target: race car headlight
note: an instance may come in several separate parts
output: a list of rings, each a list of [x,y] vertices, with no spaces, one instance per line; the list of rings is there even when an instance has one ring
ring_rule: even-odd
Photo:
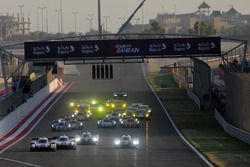
[[[78,142],[82,139],[80,137],[76,137],[75,140],[77,142]]]
[[[109,107],[111,105],[107,103],[106,102],[106,106]]]
[[[100,124],[100,121],[98,121],[97,124]]]
[[[117,97],[117,94],[114,94],[115,97]]]
[[[116,124],[116,121],[113,121],[114,124]]]
[[[83,124],[81,121],[80,125],[82,126]]]
[[[137,121],[137,125],[138,124],[141,122]]]
[[[89,116],[91,115],[87,114],[87,118],[91,117]]]
[[[134,117],[136,117],[136,115],[134,114],[131,115]]]
[[[111,104],[111,107],[114,108],[115,108],[115,104]]]
[[[119,145],[120,144],[120,140],[115,140],[114,143],[115,145]]]
[[[54,128],[54,125],[50,126],[53,128]]]
[[[79,113],[79,110],[75,110],[75,114]]]
[[[123,121],[121,121],[121,124],[123,124]]]
[[[151,113],[151,109],[150,110],[149,108],[148,113]]]
[[[139,140],[134,140],[133,143],[133,145],[138,145],[139,144]]]
[[[126,111],[124,114],[123,112],[123,116],[126,116],[127,115]]]
[[[72,103],[71,101],[70,106],[73,107],[74,105],[73,101]]]
[[[92,100],[91,104],[94,105],[98,102],[94,100]]]
[[[75,142],[71,142],[71,145],[75,145]]]
[[[97,136],[96,138],[95,136],[93,139],[94,142],[97,142],[98,140]]]
[[[69,124],[68,126],[70,129],[71,125],[71,124]]]
[[[73,118],[76,116],[73,114],[70,116]]]
[[[98,107],[98,111],[101,112],[104,110],[103,107]]]
[[[30,146],[34,148],[36,145],[34,143]]]
[[[127,105],[128,104],[123,104],[123,108],[125,108]]]
[[[146,114],[146,117],[149,117],[149,114]]]

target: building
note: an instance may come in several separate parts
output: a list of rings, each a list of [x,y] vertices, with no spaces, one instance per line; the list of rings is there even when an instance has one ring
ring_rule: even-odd
[[[212,11],[210,6],[205,2],[202,3],[202,4],[198,6],[197,10],[191,13],[178,14],[174,13],[168,13],[158,14],[156,18],[155,19],[159,24],[162,28],[164,28],[166,33],[189,33],[189,31],[194,29],[194,26],[196,22],[205,22],[212,26],[212,27],[216,32],[220,32],[223,33],[224,31],[234,27],[240,24],[250,24],[250,15],[243,15],[239,12],[233,7],[232,7],[227,11],[225,12],[216,10]]]
[[[30,24],[30,20],[28,17],[28,21],[25,21],[23,17],[22,21],[19,20],[19,17],[11,16],[7,15],[1,15],[0,18],[0,40],[6,39],[15,35],[22,35],[27,34],[30,32],[30,28],[31,22]]]

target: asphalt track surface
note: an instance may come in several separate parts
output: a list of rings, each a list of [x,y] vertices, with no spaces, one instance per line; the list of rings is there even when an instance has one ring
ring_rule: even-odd
[[[81,75],[76,75],[64,76],[64,80],[73,82],[72,87],[65,94],[51,109],[31,133],[18,143],[10,148],[0,155],[1,157],[42,166],[79,167],[77,166],[92,167],[98,166],[105,167],[114,167],[118,166],[123,167],[132,166],[155,167],[165,167],[169,166],[180,167],[198,167],[206,165],[178,136],[157,100],[144,79],[142,72],[141,65],[137,64],[120,64],[114,66],[114,80],[92,80],[91,75],[91,66],[86,65],[78,66]],[[38,137],[45,136],[49,137],[58,136],[62,134],[66,134],[72,136],[76,134],[80,134],[80,130],[69,132],[51,132],[51,121],[61,116],[70,114],[68,109],[70,100],[76,98],[94,98],[99,100],[111,98],[114,91],[122,89],[128,91],[128,102],[141,102],[152,105],[153,118],[148,122],[144,121],[139,129],[118,128],[112,129],[97,129],[96,124],[97,116],[91,120],[84,123],[84,127],[89,130],[99,134],[100,141],[98,145],[79,145],[76,150],[59,150],[56,152],[29,152],[30,141],[32,137]],[[132,136],[139,137],[140,143],[138,149],[129,149],[115,148],[113,144],[114,138],[124,133],[131,134]],[[30,166],[16,162],[0,159],[0,166],[17,167]]]

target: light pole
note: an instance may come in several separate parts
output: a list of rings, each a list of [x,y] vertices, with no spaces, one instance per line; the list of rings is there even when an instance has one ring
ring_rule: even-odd
[[[125,18],[124,16],[122,17],[117,18],[120,20],[121,24],[121,27],[123,25]]]
[[[20,9],[20,22],[22,20],[23,14],[22,10],[24,6],[25,5],[18,5],[18,6]]]
[[[60,27],[60,9],[56,9],[56,10],[58,17],[58,33],[60,33],[61,32]]]
[[[48,35],[49,31],[48,28],[49,30],[48,25],[48,7],[46,7],[46,31]]]
[[[63,13],[62,4],[62,0],[60,0],[60,10],[61,24],[61,32],[63,35]]]
[[[41,8],[41,12],[42,22],[42,32],[44,32],[44,10],[48,7],[39,7],[40,10]]]
[[[22,9],[24,6],[25,5],[18,5],[18,6],[20,9],[20,15],[19,26],[21,24],[22,26],[23,27],[18,29],[21,30],[23,35],[24,35],[24,21]]]
[[[39,10],[40,10],[38,6],[37,8],[37,31],[40,31],[39,16]]]
[[[94,14],[88,14],[88,18],[90,26],[90,32],[92,29],[92,23]]]
[[[109,16],[103,16],[105,20],[105,31],[108,32],[108,19],[111,17]]]
[[[98,31],[100,36],[102,33],[101,19],[101,5],[100,0],[98,0]]]
[[[77,32],[77,14],[80,14],[78,13],[80,12],[76,11],[71,13],[74,15],[75,25],[75,35]]]

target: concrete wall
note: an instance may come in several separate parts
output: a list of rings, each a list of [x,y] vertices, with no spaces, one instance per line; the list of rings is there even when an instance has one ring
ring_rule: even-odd
[[[0,117],[4,117],[5,116],[10,112],[11,112],[17,107],[23,103],[25,99],[29,97],[23,95],[25,94],[22,93],[22,89],[19,90],[15,92],[14,92],[2,100],[0,102]],[[30,87],[32,95],[33,94],[37,92],[42,88],[47,85],[50,81],[54,79],[50,73],[43,75],[36,80],[31,83],[31,87]]]
[[[204,62],[200,60],[196,59],[194,59],[194,67],[193,86],[193,92],[197,95],[200,100],[201,104],[201,110],[209,111],[211,108],[211,95],[212,91],[211,84],[211,76],[210,67]]]
[[[225,82],[226,102],[226,111],[224,115],[225,118],[227,122],[231,124],[248,132],[250,132],[250,80],[250,75],[246,73],[232,73],[228,71],[225,71]]]

